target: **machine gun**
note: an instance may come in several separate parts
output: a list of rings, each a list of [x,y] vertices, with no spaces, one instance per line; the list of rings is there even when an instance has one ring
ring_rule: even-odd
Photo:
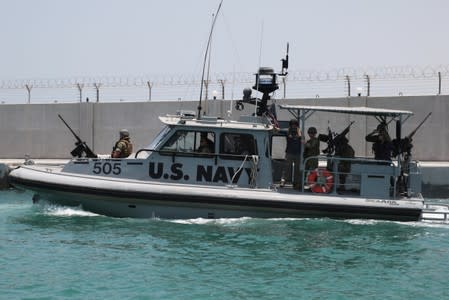
[[[77,141],[75,144],[77,146],[71,151],[71,155],[74,157],[78,157],[79,158],[83,157],[84,153],[84,157],[91,158],[97,158],[97,155],[89,148],[87,144],[80,139],[80,138],[65,121],[59,113],[58,116],[61,120],[71,132]]]
[[[401,132],[397,133],[397,138],[392,141],[393,145],[393,156],[395,157],[399,155],[400,154],[405,154],[408,156],[412,155],[411,154],[411,150],[413,147],[412,140],[413,142],[413,137],[419,129],[427,120],[431,115],[433,113],[431,112],[427,114],[427,115],[410,134],[403,138],[400,137],[400,133]]]
[[[393,146],[393,156],[395,157],[401,154],[405,154],[404,155],[400,162],[401,168],[401,172],[398,177],[398,181],[397,185],[399,194],[407,194],[407,187],[410,185],[408,180],[410,171],[411,150],[413,147],[412,140],[413,142],[413,137],[421,126],[422,126],[432,113],[430,112],[418,125],[409,135],[402,139],[401,137],[400,126],[397,126],[396,139],[392,140]]]
[[[347,142],[346,135],[350,130],[351,125],[355,122],[351,121],[349,125],[341,132],[338,134],[332,131],[330,127],[328,127],[328,134],[320,134],[318,137],[319,140],[328,144],[327,148],[323,150],[323,153],[328,154],[326,155],[331,156],[335,154],[335,152],[339,152],[338,150],[344,142]],[[343,140],[346,139],[346,141]]]

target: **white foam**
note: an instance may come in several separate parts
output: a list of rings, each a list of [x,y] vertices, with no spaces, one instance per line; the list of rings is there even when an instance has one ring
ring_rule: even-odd
[[[195,224],[199,225],[208,224],[231,225],[240,224],[252,219],[253,218],[247,217],[243,217],[241,218],[231,218],[211,219],[200,218],[190,219],[184,219],[170,220],[170,222],[181,224]]]
[[[66,217],[79,216],[91,217],[94,216],[98,216],[100,215],[94,213],[85,211],[80,208],[67,207],[61,206],[56,206],[50,205],[52,206],[46,206],[45,208],[45,212],[47,215],[56,216]]]
[[[275,221],[291,221],[308,220],[316,220],[316,218],[270,218],[266,220]]]
[[[415,221],[411,222],[407,221],[396,221],[378,220],[374,220],[370,219],[366,220],[362,219],[352,219],[348,220],[344,220],[344,223],[345,222],[356,225],[375,225],[381,223],[392,223],[413,227],[442,228],[449,229],[449,222],[439,221],[440,220],[430,221]]]
[[[252,220],[258,220],[257,218],[245,217],[238,218],[229,218],[207,219],[203,218],[185,219],[167,220],[170,222],[181,224],[193,224],[202,225],[206,224],[229,225],[238,225],[250,222]],[[287,221],[312,220],[316,220],[316,218],[269,218],[263,219],[271,222],[276,222],[280,221],[283,222]]]
[[[355,225],[375,225],[379,223],[379,221],[378,220],[368,219],[347,219],[349,220],[344,220],[344,222],[349,223]]]
[[[434,228],[440,228],[449,229],[449,223],[447,222],[435,220],[436,221],[427,221],[407,222],[396,222],[402,225],[405,225],[413,227],[417,227]]]

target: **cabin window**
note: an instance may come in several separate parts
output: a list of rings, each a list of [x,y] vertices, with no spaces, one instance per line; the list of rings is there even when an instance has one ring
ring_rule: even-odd
[[[273,135],[271,141],[271,151],[272,159],[284,159],[285,155],[286,143],[286,139],[285,135]]]
[[[251,134],[233,133],[223,133],[220,137],[220,152],[223,158],[232,159],[241,159],[248,155],[257,155],[257,150],[256,139]]]
[[[165,126],[158,134],[153,140],[147,147],[147,148],[152,150],[157,148],[161,142],[169,133],[171,129],[169,126]]]
[[[178,154],[195,155],[210,154],[215,153],[215,134],[212,132],[202,131],[198,131],[178,130],[173,134],[165,144],[161,147],[160,152],[163,154],[167,154],[168,151],[171,154],[175,153]]]

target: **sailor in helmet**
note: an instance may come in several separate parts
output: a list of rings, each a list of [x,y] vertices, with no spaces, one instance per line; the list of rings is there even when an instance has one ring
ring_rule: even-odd
[[[317,135],[317,129],[314,127],[309,127],[307,132],[309,136],[309,140],[305,143],[303,156],[305,161],[305,170],[312,170],[317,168],[318,166],[318,159],[316,158],[311,158],[307,160],[306,159],[310,157],[317,156],[320,154],[320,148],[319,150],[320,142],[316,135]]]
[[[111,156],[113,158],[125,158],[129,156],[132,153],[133,149],[132,142],[131,144],[129,132],[127,129],[123,129],[121,130],[120,131],[120,137],[118,141],[115,144],[112,151]]]
[[[387,125],[385,122],[381,122],[374,131],[370,133],[365,137],[366,141],[373,143],[372,148],[376,160],[380,160],[391,161],[391,158],[393,149],[393,145],[390,138]]]
[[[347,158],[355,158],[355,152],[351,145],[350,146],[349,141],[344,135],[340,140],[338,145],[336,145],[335,154],[336,157]],[[336,189],[342,191],[346,189],[346,179],[347,175],[351,172],[351,160],[340,160],[338,164],[339,180],[339,185]]]
[[[287,146],[285,152],[285,158],[287,163],[286,168],[283,169],[281,181],[281,187],[284,186],[286,181],[291,181],[295,189],[300,189],[301,180],[300,174],[301,154],[302,140],[302,136],[298,120],[292,118],[289,123],[289,127],[287,133]],[[292,175],[292,169],[294,175],[292,179]]]

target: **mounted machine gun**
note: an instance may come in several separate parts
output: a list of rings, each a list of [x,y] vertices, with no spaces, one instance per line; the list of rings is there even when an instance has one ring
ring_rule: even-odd
[[[332,131],[329,125],[328,128],[328,134],[319,134],[318,139],[322,142],[324,142],[328,144],[327,148],[323,150],[323,153],[327,154],[327,156],[331,156],[335,154],[341,152],[339,151],[340,147],[344,144],[344,138],[347,141],[346,135],[350,130],[351,125],[355,122],[351,121],[349,125],[341,132],[338,134]]]
[[[413,137],[420,128],[427,120],[431,115],[433,113],[431,112],[427,114],[427,115],[410,134],[403,138],[400,137],[400,130],[396,132],[397,137],[393,141],[392,140],[394,149],[393,150],[393,156],[395,157],[399,155],[400,154],[405,154],[405,156],[410,156],[411,154],[411,150],[413,147],[412,140],[413,142]]]
[[[401,167],[401,172],[398,178],[398,190],[399,194],[403,194],[407,192],[407,188],[409,187],[409,180],[408,180],[410,173],[411,150],[413,147],[412,140],[413,142],[413,137],[422,125],[425,123],[432,113],[431,111],[418,125],[411,133],[404,138],[401,138],[401,132],[400,126],[397,126],[396,137],[397,138],[392,141],[393,145],[393,157],[399,156],[401,158],[400,163]],[[400,155],[404,155],[402,158]]]
[[[80,138],[72,129],[66,122],[62,117],[62,116],[58,114],[58,116],[61,120],[71,132],[77,141],[75,144],[77,146],[71,151],[71,155],[74,157],[78,157],[79,158],[83,157],[90,158],[97,158],[97,156],[89,147],[85,142],[80,139]]]

